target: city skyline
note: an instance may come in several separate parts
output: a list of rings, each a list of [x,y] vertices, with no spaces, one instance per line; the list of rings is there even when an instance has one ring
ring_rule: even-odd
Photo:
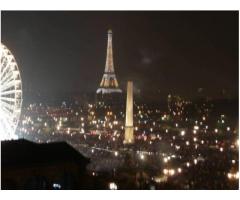
[[[198,89],[205,95],[219,98],[223,89],[226,91],[226,95],[232,97],[238,97],[238,53],[237,46],[238,12],[172,12],[168,11],[152,12],[23,12],[3,11],[2,16],[2,40],[13,52],[22,72],[23,80],[23,85],[26,91],[51,94],[69,92],[78,92],[95,91],[101,79],[102,70],[104,66],[106,54],[106,32],[110,27],[115,34],[113,47],[115,64],[120,87],[125,88],[127,80],[133,80],[137,89],[145,93],[159,93],[162,98],[166,98],[169,93],[177,94],[192,98],[196,97]],[[145,87],[153,82],[150,87]]]
[[[1,188],[27,190],[34,189],[47,190],[91,189],[130,190],[164,190],[168,189],[189,190],[215,189],[222,190],[236,190],[239,186],[239,130],[238,75],[237,21],[238,12],[121,12],[21,12],[3,11],[3,16],[0,77],[0,111],[1,169]]]

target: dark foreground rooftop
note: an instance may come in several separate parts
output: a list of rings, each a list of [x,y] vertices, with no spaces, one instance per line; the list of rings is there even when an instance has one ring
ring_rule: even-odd
[[[72,147],[65,142],[61,142],[47,143],[39,144],[23,139],[18,140],[4,141],[1,142],[1,161],[2,167],[9,167],[13,166],[14,167],[18,166],[31,165],[35,165],[47,163],[66,162],[75,162],[86,165],[90,161],[83,156]]]
[[[1,142],[1,172],[2,189],[57,189],[72,189],[80,189],[84,185],[86,177],[86,166],[90,161],[68,144],[65,142],[60,142],[39,144],[22,139],[18,140],[4,141]]]

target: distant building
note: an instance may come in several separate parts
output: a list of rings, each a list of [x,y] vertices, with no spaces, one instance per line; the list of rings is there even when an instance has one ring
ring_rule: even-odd
[[[175,95],[170,95],[169,93],[167,101],[168,103],[168,110],[171,118],[177,120],[182,120],[183,116],[184,116],[186,107],[186,106],[190,103],[179,96]]]
[[[90,160],[86,158],[65,142],[59,142],[46,144],[39,144],[21,139],[22,140],[2,141],[1,144],[1,179],[2,189],[84,189],[89,187],[88,182],[89,179],[87,174],[86,167]]]

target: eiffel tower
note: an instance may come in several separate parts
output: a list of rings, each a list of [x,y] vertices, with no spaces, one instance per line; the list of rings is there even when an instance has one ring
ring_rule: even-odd
[[[119,87],[118,83],[114,70],[113,58],[112,41],[112,31],[110,30],[108,30],[108,36],[107,49],[106,62],[105,67],[104,74],[100,83],[100,87],[97,89],[96,93],[99,94],[103,94],[122,93],[122,91]]]

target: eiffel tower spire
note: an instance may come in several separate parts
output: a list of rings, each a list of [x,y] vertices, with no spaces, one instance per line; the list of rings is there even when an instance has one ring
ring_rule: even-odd
[[[107,49],[106,60],[105,69],[105,73],[114,73],[113,55],[112,44],[112,30],[109,29],[108,32],[108,38]]]
[[[107,50],[105,67],[104,74],[101,81],[100,86],[97,90],[97,93],[103,93],[101,94],[108,93],[121,93],[122,91],[119,87],[116,77],[114,69],[113,57],[112,40],[112,31],[110,30],[108,30],[108,35]]]

